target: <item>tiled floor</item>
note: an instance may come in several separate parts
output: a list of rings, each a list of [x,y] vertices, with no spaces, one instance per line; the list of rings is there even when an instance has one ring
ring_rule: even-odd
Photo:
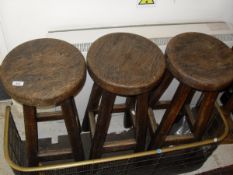
[[[231,145],[220,145],[217,149],[213,154],[205,163],[200,169],[189,173],[185,173],[184,175],[196,174],[202,172],[208,171],[209,170],[218,168],[233,164],[233,144]],[[4,119],[4,114],[3,110],[7,103],[8,104],[9,106],[10,102],[6,102],[6,103],[0,103],[0,146],[0,175],[11,175],[13,174],[11,170],[7,164],[4,160],[3,149],[3,139]],[[20,116],[18,119],[20,121],[22,121],[22,119]],[[112,128],[117,128],[120,126],[115,126]],[[21,135],[23,135],[23,129],[21,132]],[[24,127],[22,126],[18,126],[22,128]],[[56,139],[54,139],[54,142],[56,142]],[[18,123],[20,125],[21,125],[19,121]],[[40,136],[43,137],[43,134]],[[17,120],[17,118],[15,118],[16,120]],[[115,123],[117,122],[112,122]]]

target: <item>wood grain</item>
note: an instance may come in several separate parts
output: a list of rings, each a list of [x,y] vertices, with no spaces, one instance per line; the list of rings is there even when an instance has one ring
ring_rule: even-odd
[[[90,129],[88,115],[89,112],[94,110],[98,108],[99,102],[102,94],[102,90],[95,82],[92,87],[91,93],[89,98],[87,107],[85,113],[82,125],[82,130],[85,131],[89,131]]]
[[[166,51],[166,60],[168,68],[177,79],[182,82],[196,89],[202,90],[213,91],[222,89],[229,85],[233,80],[233,54],[230,48],[224,44],[224,43],[213,37],[205,34],[199,33],[184,33],[176,36],[170,40],[167,46]]]
[[[160,49],[153,43],[149,40],[138,35],[126,33],[113,33],[104,36],[96,40],[91,46],[87,55],[87,64],[88,70],[90,75],[97,84],[108,91],[114,93],[124,95],[135,95],[141,93],[146,92],[152,89],[158,82],[162,76],[164,72],[165,68],[165,62],[164,57]]]
[[[81,137],[81,127],[79,123],[78,117],[76,111],[75,106],[73,106],[73,99],[71,98],[66,100],[62,103],[61,109],[62,107],[63,115],[65,116],[64,119],[66,127],[69,137],[72,149],[73,155],[75,160],[80,161],[80,160],[84,160],[84,154],[82,142]],[[76,118],[77,116],[77,120]]]
[[[103,91],[103,94],[101,102],[100,107],[98,118],[96,123],[96,127],[93,139],[92,138],[92,142],[90,152],[90,159],[99,158],[100,158],[103,152],[103,146],[106,139],[107,133],[109,126],[111,118],[111,113],[114,103],[116,97],[117,96],[113,94],[106,91]]]
[[[26,42],[18,46],[7,55],[2,64],[1,73],[1,79],[6,90],[11,97],[23,104],[34,106],[44,106],[56,104],[76,94],[82,87],[85,81],[86,73],[84,57],[82,55],[76,48],[67,42],[55,39],[43,38],[45,39],[38,39]],[[12,81],[24,81],[24,86],[12,86]]]
[[[202,137],[206,129],[208,122],[210,119],[213,113],[214,105],[218,95],[218,92],[204,92],[204,97],[201,103],[200,108],[199,108],[197,113],[196,120],[194,127],[194,136],[199,139]]]
[[[35,107],[23,105],[24,120],[25,128],[25,136],[27,141],[26,144],[27,153],[28,163],[29,166],[38,166],[39,161],[37,156],[38,152],[38,131],[36,115],[36,109]]]
[[[164,145],[165,140],[168,135],[171,128],[183,106],[188,95],[191,91],[191,90],[192,89],[184,84],[180,84],[173,98],[169,108],[166,111],[163,117],[161,122],[160,122],[159,126],[151,140],[149,147],[149,149],[152,149],[159,148]]]

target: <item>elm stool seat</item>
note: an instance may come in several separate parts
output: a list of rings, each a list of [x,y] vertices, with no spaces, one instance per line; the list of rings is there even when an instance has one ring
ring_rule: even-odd
[[[90,153],[90,159],[101,157],[102,153],[131,149],[137,152],[145,150],[145,141],[147,128],[148,96],[149,91],[156,86],[163,74],[165,69],[165,61],[161,50],[153,43],[149,40],[138,35],[127,33],[113,33],[104,36],[96,40],[89,49],[87,56],[87,65],[88,71],[94,82],[83,123],[82,129],[86,131],[91,130],[92,141]],[[111,142],[105,142],[111,117],[111,114],[116,112],[124,112],[126,116],[124,117],[128,117],[129,113],[134,117],[132,121],[134,128],[135,138],[127,141]],[[121,96],[126,97],[126,103],[120,104],[114,104],[116,96]],[[133,113],[135,102],[136,104],[136,113]],[[130,126],[129,122],[129,118],[125,118],[128,122],[127,126]],[[97,123],[94,118],[97,114]]]
[[[191,32],[178,35],[171,39],[168,44],[165,53],[165,57],[167,66],[167,70],[158,88],[153,91],[150,100],[150,105],[153,109],[157,109],[161,102],[160,98],[175,77],[179,82],[179,85],[171,102],[167,104],[165,113],[160,124],[154,133],[150,145],[150,149],[158,148],[165,145],[184,143],[200,139],[204,133],[213,111],[215,101],[220,91],[221,90],[229,85],[233,80],[233,55],[231,49],[227,47],[224,43],[213,37],[205,34]],[[169,134],[170,130],[180,113],[185,112],[191,131],[191,135],[183,137],[172,137]],[[196,112],[192,111],[190,105],[191,101],[196,91],[201,92],[201,96],[195,106]]]
[[[80,135],[81,129],[75,104],[74,97],[80,90],[85,82],[86,74],[86,70],[84,58],[78,50],[70,44],[64,41],[45,38],[28,41],[18,46],[7,55],[2,64],[1,71],[1,79],[6,90],[11,97],[23,105],[26,141],[27,153],[29,166],[36,166],[41,160],[55,158],[60,155],[60,159],[64,157],[69,153],[75,160],[83,160],[84,158],[83,148]],[[71,151],[61,155],[59,154],[65,152],[62,150],[55,150],[51,153],[43,152],[43,155],[38,148],[38,133],[37,122],[60,120],[65,120],[65,123],[71,147]],[[38,107],[54,106],[61,106],[61,111],[53,112],[45,112],[39,113],[37,110]],[[45,158],[46,156],[51,158]]]

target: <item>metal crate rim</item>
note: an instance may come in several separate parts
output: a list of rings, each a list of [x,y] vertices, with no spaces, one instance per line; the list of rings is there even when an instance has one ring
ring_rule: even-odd
[[[4,156],[6,161],[12,169],[23,172],[34,172],[51,170],[67,168],[79,167],[82,166],[103,163],[114,161],[118,161],[123,160],[134,158],[138,158],[146,156],[150,156],[157,155],[163,153],[167,153],[180,150],[199,147],[219,143],[225,139],[228,134],[229,130],[228,123],[227,125],[226,115],[227,115],[219,105],[218,103],[215,103],[215,107],[220,115],[219,115],[223,123],[224,129],[223,133],[218,137],[213,138],[186,144],[170,147],[166,147],[159,149],[141,152],[137,153],[133,153],[125,155],[111,157],[105,158],[95,159],[91,160],[87,160],[76,162],[63,163],[51,165],[45,165],[34,167],[27,167],[18,165],[13,161],[11,159],[9,155],[8,140],[9,123],[11,107],[9,106],[6,107],[5,117],[4,138]]]

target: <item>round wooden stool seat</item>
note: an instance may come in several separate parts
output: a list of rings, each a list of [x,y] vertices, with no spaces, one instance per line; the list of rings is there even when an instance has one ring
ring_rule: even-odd
[[[32,106],[47,106],[56,104],[76,94],[84,84],[86,72],[85,63],[83,56],[77,49],[70,44],[56,39],[37,39],[21,44],[10,52],[3,61],[1,71],[2,81],[6,90],[12,98],[24,104]]]
[[[159,48],[153,43],[149,40],[142,37],[138,35],[126,33],[115,33],[106,35],[100,38],[93,43],[87,55],[87,64],[88,70],[91,76],[96,83],[103,88],[113,93],[124,95],[133,95],[145,92],[153,88],[161,77],[164,72],[165,64],[163,55]]]
[[[23,105],[24,120],[27,152],[28,162],[29,166],[37,166],[41,160],[46,160],[50,161],[57,160],[61,160],[69,158],[73,158],[76,160],[84,160],[84,155],[80,132],[81,134],[81,130],[78,118],[78,114],[74,100],[74,96],[81,88],[85,82],[86,74],[86,70],[84,58],[80,52],[73,46],[67,42],[55,39],[44,38],[28,41],[18,46],[9,53],[4,60],[1,67],[1,79],[6,90],[11,97],[19,102]],[[38,122],[49,121],[53,121],[56,120],[64,120],[66,127],[70,144],[67,152],[62,151],[60,148],[55,149],[41,150],[38,145],[39,140],[38,135]],[[61,105],[61,111],[51,112],[39,112],[36,107],[43,106],[50,106],[53,105]]]
[[[170,40],[166,50],[166,60],[168,68],[177,79],[187,85],[197,89],[211,91],[219,90],[227,86],[233,79],[233,55],[231,49],[227,47],[224,43],[217,39],[208,35],[200,33],[184,33],[177,36]]]

